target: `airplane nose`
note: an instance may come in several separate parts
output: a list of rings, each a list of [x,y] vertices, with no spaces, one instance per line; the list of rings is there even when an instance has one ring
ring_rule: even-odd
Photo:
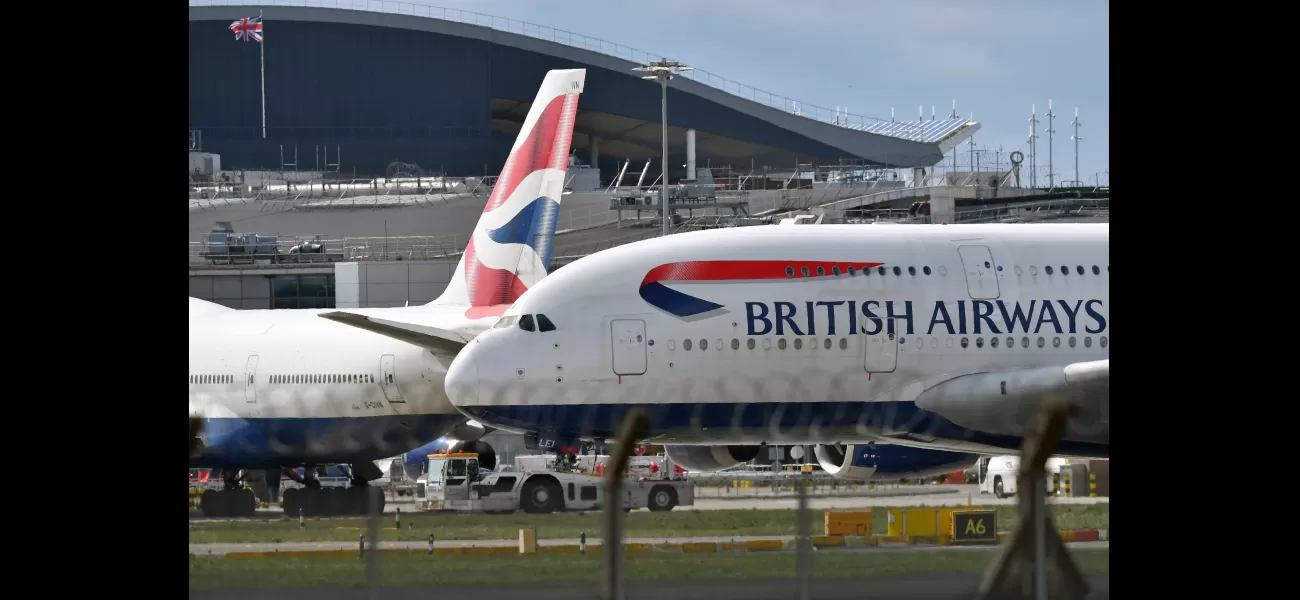
[[[452,363],[446,375],[445,384],[448,397],[452,404],[457,407],[477,405],[480,384],[478,368],[472,359],[472,349],[466,348]]]

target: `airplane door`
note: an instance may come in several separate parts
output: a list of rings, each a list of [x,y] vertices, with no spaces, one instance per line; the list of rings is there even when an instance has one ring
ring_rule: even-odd
[[[870,373],[882,373],[893,372],[897,365],[897,356],[898,338],[906,329],[899,329],[906,326],[905,320],[897,320],[894,327],[883,327],[878,334],[866,336],[866,348],[864,366],[866,371]]]
[[[397,383],[395,369],[395,357],[389,353],[381,357],[381,384],[383,392],[387,400],[391,403],[405,403]]]
[[[246,364],[245,387],[245,393],[246,403],[257,403],[256,373],[259,357],[258,355],[250,355],[247,360]]]
[[[647,369],[647,353],[645,337],[645,324],[643,320],[635,319],[613,319],[611,323],[611,330],[613,353],[613,370],[618,375],[640,375],[645,373]]]
[[[968,287],[968,293],[972,299],[983,300],[998,299],[1000,292],[996,268],[990,249],[986,246],[978,245],[960,245],[958,250],[963,266]]]

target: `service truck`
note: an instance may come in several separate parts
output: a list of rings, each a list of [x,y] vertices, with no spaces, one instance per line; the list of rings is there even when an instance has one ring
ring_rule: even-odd
[[[604,479],[595,473],[567,471],[558,468],[493,472],[481,470],[477,453],[430,454],[424,483],[425,491],[422,504],[426,510],[498,513],[508,513],[520,510],[528,513],[541,514],[564,511],[585,511],[602,509],[604,502]],[[643,507],[653,511],[669,511],[678,506],[692,506],[694,502],[694,487],[692,482],[681,474],[660,472],[651,477],[631,476],[624,481],[622,507],[628,511]]]
[[[1016,495],[1020,463],[1020,457],[1012,455],[1004,456],[985,457],[981,466],[982,476],[980,483],[980,493],[993,493],[998,499]],[[1047,460],[1045,467],[1045,489],[1050,494],[1055,493],[1056,485],[1052,476],[1059,473],[1061,466],[1068,463],[1068,459],[1053,457]]]

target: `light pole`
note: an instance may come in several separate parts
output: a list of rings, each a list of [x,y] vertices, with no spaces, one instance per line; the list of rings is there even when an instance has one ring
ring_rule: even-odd
[[[661,112],[662,124],[662,170],[660,196],[663,224],[662,234],[666,236],[671,234],[671,223],[667,190],[668,179],[667,104],[667,82],[681,72],[693,70],[693,68],[677,61],[662,58],[657,61],[650,61],[641,66],[632,69],[636,71],[649,72],[649,75],[642,76],[642,79],[660,81],[662,90]],[[693,173],[687,175],[693,178]]]

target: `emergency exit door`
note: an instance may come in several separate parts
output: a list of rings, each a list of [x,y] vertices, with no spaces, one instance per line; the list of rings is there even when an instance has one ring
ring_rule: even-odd
[[[380,381],[382,390],[387,400],[391,403],[403,403],[404,401],[398,385],[395,370],[395,357],[389,353],[381,357],[381,366]]]
[[[991,251],[987,246],[979,245],[963,245],[957,247],[965,274],[969,295],[972,299],[981,300],[988,300],[997,299],[1000,295],[999,285],[996,268]]]
[[[645,321],[637,319],[613,319],[611,323],[611,331],[613,354],[613,371],[618,375],[640,375],[645,373],[647,369],[647,352],[645,336]]]
[[[257,403],[256,373],[259,357],[258,355],[250,355],[247,360],[246,364],[245,385],[245,389],[246,403]]]
[[[864,366],[866,371],[870,373],[883,373],[892,372],[896,369],[899,337],[905,332],[906,320],[896,318],[894,323],[886,323],[887,327],[882,327],[878,334],[866,336],[866,346]]]

